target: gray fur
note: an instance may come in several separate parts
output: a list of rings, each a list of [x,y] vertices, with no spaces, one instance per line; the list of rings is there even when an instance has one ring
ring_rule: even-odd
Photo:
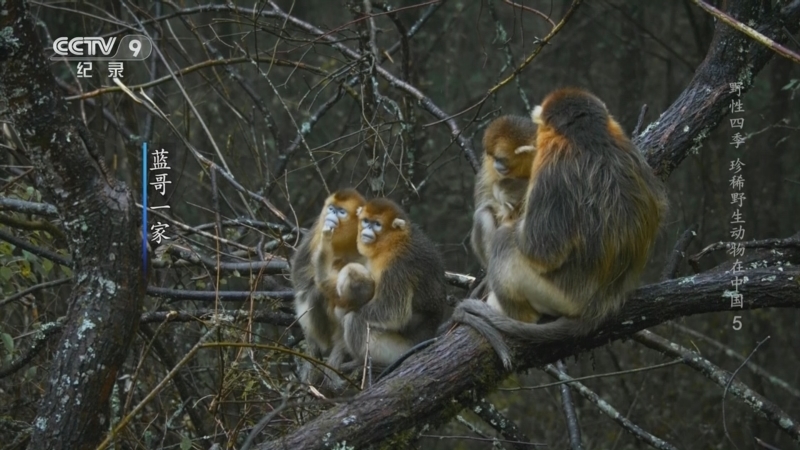
[[[290,277],[295,290],[295,297],[294,301],[295,311],[305,336],[309,355],[317,359],[322,359],[323,356],[330,354],[333,347],[334,337],[339,331],[339,323],[328,313],[328,301],[315,284],[315,270],[311,262],[311,243],[314,227],[304,237],[292,259]],[[317,379],[319,374],[314,374],[312,365],[308,362],[304,362],[300,377],[303,382],[312,383]]]
[[[369,324],[371,334],[387,339],[401,353],[391,356],[395,359],[414,345],[435,336],[437,328],[443,320],[446,303],[444,269],[441,257],[435,246],[417,226],[412,224],[410,242],[395,258],[388,269],[383,273],[376,287],[374,298],[360,309],[347,315],[344,320],[345,339],[350,355],[357,360],[364,357],[366,350],[367,324]],[[386,365],[391,364],[392,360],[382,361],[378,357],[375,363]]]

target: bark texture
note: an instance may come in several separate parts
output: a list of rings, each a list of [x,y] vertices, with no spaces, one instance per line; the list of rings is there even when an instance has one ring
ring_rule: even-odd
[[[30,449],[93,449],[109,428],[108,401],[118,371],[125,358],[138,324],[146,281],[141,269],[141,235],[138,225],[139,213],[129,190],[109,176],[84,125],[74,119],[63,100],[43,52],[26,1],[16,0],[0,2],[0,116],[12,123],[26,147],[22,152],[35,165],[43,192],[57,208],[67,236],[74,266],[75,282],[70,296],[66,323],[50,368],[49,380],[34,423]]]

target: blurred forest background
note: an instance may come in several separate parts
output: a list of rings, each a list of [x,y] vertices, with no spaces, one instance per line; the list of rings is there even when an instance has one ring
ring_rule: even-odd
[[[157,47],[147,61],[125,63],[123,82],[143,104],[136,102],[107,78],[107,62],[95,63],[92,78],[76,78],[76,62],[53,62],[51,67],[75,116],[86,123],[112,172],[141,199],[141,142],[170,151],[171,209],[152,219],[172,224],[153,258],[152,288],[143,313],[221,309],[269,312],[259,321],[240,321],[216,331],[210,341],[239,344],[201,349],[118,436],[117,448],[237,448],[257,421],[287,398],[287,406],[269,424],[264,438],[278,436],[329,406],[297,383],[294,358],[284,348],[303,351],[302,333],[282,322],[291,312],[289,275],[234,269],[219,272],[174,250],[181,247],[213,263],[290,258],[299,236],[293,226],[310,227],[329,191],[352,185],[369,197],[387,196],[401,203],[438,245],[450,272],[477,275],[480,268],[469,247],[475,173],[469,159],[482,157],[480,139],[487,122],[501,114],[527,114],[549,91],[568,84],[587,88],[601,98],[629,134],[633,131],[643,105],[648,105],[642,130],[678,97],[707,53],[714,33],[714,19],[690,0],[586,0],[518,76],[504,82],[573,6],[571,1],[446,1],[399,0],[368,2],[370,19],[363,19],[365,2],[310,0],[273,2],[293,20],[274,15],[272,2],[108,1],[74,3],[46,1],[31,3],[47,57],[56,37],[149,34]],[[726,117],[668,177],[671,210],[643,283],[657,282],[677,239],[693,224],[698,224],[688,256],[717,241],[730,241],[730,162],[743,161],[745,240],[785,238],[798,232],[800,213],[800,65],[775,55],[742,98],[744,128],[733,131]],[[681,449],[757,448],[755,436],[781,449],[797,448],[792,439],[730,394],[684,364],[671,364],[649,370],[588,379],[582,382],[639,427]],[[653,329],[661,335],[697,351],[726,370],[734,371],[765,337],[771,336],[736,376],[795,418],[800,418],[800,310],[761,310],[696,315]],[[25,351],[36,328],[66,314],[70,268],[2,238],[0,254],[0,299],[0,357],[6,364]],[[143,324],[112,394],[112,415],[118,420],[139,404],[209,329],[202,322],[185,319],[167,323],[157,317]],[[560,388],[544,371],[513,375],[488,399],[532,441],[553,448],[567,448],[568,441]],[[18,432],[34,419],[56,340],[50,340],[25,368],[0,379],[0,447],[21,448]],[[504,442],[490,424],[466,409],[455,421],[422,433],[418,449],[540,448]],[[645,368],[673,361],[632,341],[617,342],[567,361],[567,372],[575,377]],[[577,393],[575,403],[585,448],[622,450],[646,447]],[[66,257],[70,256],[57,220],[0,210],[2,233]],[[42,203],[32,167],[6,143],[0,171],[3,197]],[[696,268],[706,270],[731,260],[723,250],[702,258]],[[216,163],[254,196],[246,194],[196,155]],[[451,117],[474,154],[455,141],[445,118]],[[218,290],[245,293],[231,298],[198,295]],[[467,290],[450,285],[450,296],[463,299]],[[730,143],[736,131],[747,136],[739,148]],[[292,19],[327,32],[321,38]],[[340,44],[365,57],[355,58],[334,47]],[[681,263],[679,277],[695,273],[689,264]],[[742,329],[731,329],[733,315],[742,315]],[[392,75],[391,81],[376,73],[375,64]],[[53,281],[20,297],[14,294]],[[284,220],[258,198],[268,199]],[[247,296],[249,290],[275,295]]]

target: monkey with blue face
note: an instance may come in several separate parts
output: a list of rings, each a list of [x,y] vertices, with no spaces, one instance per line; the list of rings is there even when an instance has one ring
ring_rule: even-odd
[[[351,264],[340,272],[339,285],[340,292],[360,292],[360,295],[344,295],[342,300],[345,311],[341,321],[348,353],[357,361],[362,361],[368,352],[375,366],[388,366],[416,344],[434,337],[439,326],[444,319],[446,300],[443,262],[434,245],[419,227],[411,223],[406,213],[393,201],[383,198],[367,201],[357,214],[359,219],[357,249],[366,262],[362,264]],[[372,298],[365,299],[364,295],[373,292]]]
[[[295,311],[300,325],[305,335],[309,354],[318,359],[328,355],[328,365],[337,368],[342,364],[346,355],[341,327],[336,312],[341,299],[337,290],[337,282],[340,270],[348,264],[365,260],[357,250],[358,223],[357,210],[366,203],[363,196],[354,189],[344,189],[333,193],[326,200],[320,215],[299,246],[292,260],[291,269],[291,278],[295,291]],[[312,383],[316,381],[309,364],[305,364],[301,377],[303,381]],[[368,295],[355,292],[345,295]],[[360,299],[350,299],[347,301],[357,301]]]

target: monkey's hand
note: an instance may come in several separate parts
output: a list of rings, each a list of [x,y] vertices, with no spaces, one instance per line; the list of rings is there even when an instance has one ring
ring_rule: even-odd
[[[333,233],[336,227],[332,225],[328,225],[327,223],[323,225],[322,231],[322,235],[325,240],[329,241],[332,239]]]

